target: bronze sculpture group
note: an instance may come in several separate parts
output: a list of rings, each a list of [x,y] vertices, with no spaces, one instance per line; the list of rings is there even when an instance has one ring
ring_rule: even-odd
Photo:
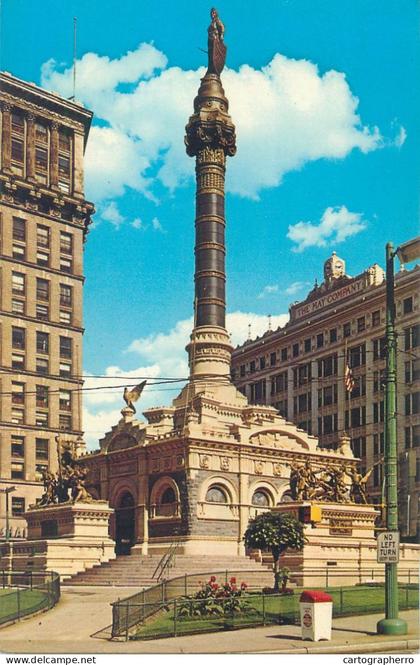
[[[70,501],[74,503],[79,502],[88,502],[93,501],[93,498],[86,488],[86,480],[88,473],[88,468],[76,459],[72,442],[62,442],[59,436],[56,437],[59,468],[58,473],[53,473],[49,471],[44,471],[43,476],[44,492],[38,504],[40,506],[65,503]]]
[[[373,466],[365,475],[358,472],[354,467],[343,464],[339,466],[333,465],[327,465],[325,469],[314,471],[308,459],[303,465],[292,461],[290,475],[290,489],[292,497],[295,501],[310,500],[318,500],[341,503],[348,502],[367,504],[368,500],[366,488],[368,480],[373,470]]]

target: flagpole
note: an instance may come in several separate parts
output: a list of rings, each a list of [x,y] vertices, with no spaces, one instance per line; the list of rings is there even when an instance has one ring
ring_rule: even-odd
[[[345,339],[344,352],[344,376],[345,400],[345,415],[344,413],[345,421],[345,425],[344,429],[347,436],[349,436],[346,425],[346,409],[348,412],[348,428],[350,431],[350,397],[347,385],[348,358],[347,339]]]

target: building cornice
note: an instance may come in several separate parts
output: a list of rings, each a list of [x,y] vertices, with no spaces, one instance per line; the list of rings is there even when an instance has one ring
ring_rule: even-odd
[[[8,73],[2,72],[0,76],[1,98],[12,105],[37,114],[51,121],[55,121],[62,125],[66,125],[77,131],[84,133],[86,142],[90,127],[93,113],[79,104],[66,99],[62,97],[58,94],[49,92],[33,83],[29,83],[15,77]]]

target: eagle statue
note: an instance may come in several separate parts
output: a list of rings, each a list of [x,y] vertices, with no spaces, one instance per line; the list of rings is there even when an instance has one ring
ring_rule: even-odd
[[[123,395],[123,398],[126,403],[128,407],[132,409],[135,414],[136,410],[134,406],[133,402],[136,402],[139,398],[147,382],[146,380],[131,389],[125,387]]]

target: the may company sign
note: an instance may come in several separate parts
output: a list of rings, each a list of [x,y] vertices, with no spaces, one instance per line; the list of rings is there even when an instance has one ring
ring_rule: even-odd
[[[293,319],[298,319],[303,318],[319,311],[325,307],[341,301],[351,295],[360,293],[365,286],[365,279],[360,279],[333,291],[332,291],[313,301],[297,307],[294,311]]]
[[[377,563],[398,563],[399,559],[399,532],[394,532],[388,531],[380,534],[377,539]]]

